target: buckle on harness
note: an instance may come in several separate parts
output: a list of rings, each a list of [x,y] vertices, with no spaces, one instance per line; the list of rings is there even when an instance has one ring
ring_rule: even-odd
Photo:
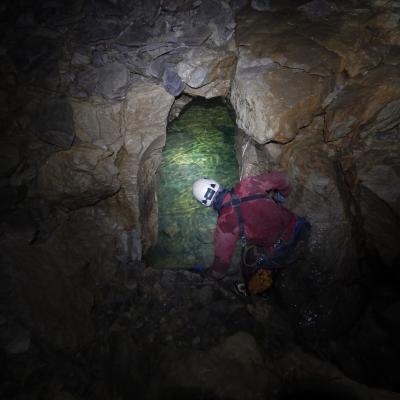
[[[280,238],[271,246],[274,248],[276,248],[283,243],[283,242],[282,238]]]
[[[231,205],[232,207],[236,207],[240,205],[241,203],[241,199],[236,196],[232,196],[231,201]]]

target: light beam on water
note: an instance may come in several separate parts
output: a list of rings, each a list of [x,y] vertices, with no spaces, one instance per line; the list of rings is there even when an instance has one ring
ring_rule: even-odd
[[[213,178],[228,189],[238,180],[238,165],[235,154],[234,145],[234,123],[225,105],[220,101],[194,101],[175,121],[168,126],[166,145],[162,155],[160,170],[159,215],[159,234],[158,243],[148,256],[148,264],[157,267],[187,267],[197,263],[209,265],[212,261],[214,253],[214,232],[217,215],[213,209],[203,207],[192,197],[192,185],[195,180],[205,177]]]

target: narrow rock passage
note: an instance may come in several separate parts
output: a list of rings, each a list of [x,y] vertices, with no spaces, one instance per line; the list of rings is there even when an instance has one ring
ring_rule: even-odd
[[[227,106],[220,99],[206,100],[197,99],[192,101],[182,112],[178,119],[172,121],[167,129],[166,145],[162,154],[162,161],[159,169],[160,173],[160,186],[158,191],[159,211],[159,229],[157,245],[153,248],[147,258],[148,264],[155,267],[164,268],[176,268],[190,267],[197,263],[208,265],[212,263],[214,252],[214,232],[217,215],[213,209],[202,207],[194,198],[192,194],[192,185],[195,180],[205,177],[212,178],[225,187],[230,188],[237,181],[239,168],[234,148],[235,134],[235,128],[233,119],[228,110]]]

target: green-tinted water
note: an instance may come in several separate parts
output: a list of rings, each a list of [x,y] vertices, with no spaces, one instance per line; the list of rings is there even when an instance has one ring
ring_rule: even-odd
[[[192,185],[195,180],[205,177],[213,178],[226,187],[231,187],[238,178],[238,166],[234,149],[234,123],[230,116],[226,107],[219,101],[193,102],[181,115],[178,119],[172,122],[168,128],[166,145],[163,153],[160,171],[159,214],[159,237],[157,245],[149,254],[148,261],[152,266],[163,267],[187,267],[199,262],[208,265],[212,262],[214,252],[214,232],[217,215],[213,209],[204,207],[195,200],[192,195]]]

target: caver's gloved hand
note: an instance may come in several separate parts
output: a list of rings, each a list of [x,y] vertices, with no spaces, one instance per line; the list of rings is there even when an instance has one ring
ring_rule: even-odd
[[[198,263],[199,264],[195,264],[193,267],[194,272],[198,273],[203,275],[204,274],[206,270],[206,266],[204,264]]]

